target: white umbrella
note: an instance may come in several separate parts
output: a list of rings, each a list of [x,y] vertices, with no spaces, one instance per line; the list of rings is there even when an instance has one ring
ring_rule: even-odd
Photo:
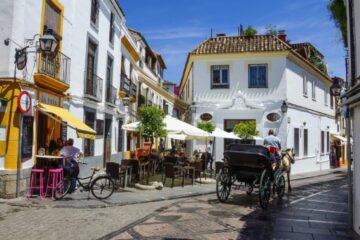
[[[215,128],[215,129],[211,134],[211,136],[219,138],[234,139],[241,139],[232,132],[230,133],[220,129],[221,128]]]
[[[178,135],[186,135],[185,139],[204,139],[210,137],[211,137],[211,135],[205,131],[202,130],[196,127],[182,121],[168,115],[164,118],[165,128],[169,134],[175,134],[171,136],[175,139],[182,138],[185,136],[177,136],[179,138],[174,138]],[[133,123],[127,124],[122,126],[122,129],[129,131],[138,131],[139,122],[135,122]]]

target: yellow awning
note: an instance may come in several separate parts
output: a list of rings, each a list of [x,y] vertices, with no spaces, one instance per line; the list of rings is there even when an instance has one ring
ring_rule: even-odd
[[[347,142],[347,139],[346,138],[339,135],[332,135],[333,137],[343,142]]]
[[[49,114],[53,114],[62,119],[62,121],[66,122],[68,126],[76,130],[77,134],[78,137],[83,138],[96,139],[96,131],[91,128],[84,123],[82,121],[75,117],[66,110],[62,108],[41,103],[37,105],[38,109],[46,114],[51,113]]]

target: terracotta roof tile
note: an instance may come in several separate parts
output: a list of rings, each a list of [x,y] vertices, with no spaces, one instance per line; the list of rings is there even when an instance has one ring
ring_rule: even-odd
[[[222,54],[231,53],[254,52],[279,51],[291,50],[291,48],[288,44],[276,37],[271,35],[256,35],[252,37],[239,36],[223,37],[210,38],[201,44],[190,53],[192,54]]]

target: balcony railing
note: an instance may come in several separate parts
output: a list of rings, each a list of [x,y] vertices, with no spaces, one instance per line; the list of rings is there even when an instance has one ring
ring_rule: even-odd
[[[131,82],[130,89],[130,96],[136,97],[137,93],[137,85]]]
[[[125,74],[121,74],[121,77],[120,90],[125,92],[128,95],[130,95],[131,81]]]
[[[98,101],[102,101],[103,91],[103,79],[102,79],[95,74],[89,72],[85,72],[85,87],[84,91],[85,95]]]
[[[116,102],[117,90],[114,86],[110,85],[108,85],[106,89],[106,102],[110,103],[115,105]]]
[[[46,75],[62,82],[68,84],[70,83],[70,73],[71,59],[59,51],[55,53],[41,53],[40,56],[41,61],[39,67],[38,71],[41,75],[42,74]]]

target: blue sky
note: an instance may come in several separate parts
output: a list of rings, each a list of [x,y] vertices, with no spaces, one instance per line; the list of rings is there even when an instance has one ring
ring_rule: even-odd
[[[151,47],[162,54],[168,68],[165,72],[165,79],[179,83],[188,52],[205,40],[210,37],[211,27],[214,34],[223,32],[229,35],[236,35],[238,26],[242,24],[245,28],[249,25],[253,26],[260,33],[264,33],[267,25],[276,25],[278,29],[284,29],[292,43],[299,42],[310,42],[323,53],[331,76],[345,77],[344,58],[345,54],[341,40],[341,35],[331,19],[326,7],[329,0],[259,0],[253,1],[239,0],[138,0],[119,0],[120,4],[125,12],[128,27],[133,28],[143,33]]]

